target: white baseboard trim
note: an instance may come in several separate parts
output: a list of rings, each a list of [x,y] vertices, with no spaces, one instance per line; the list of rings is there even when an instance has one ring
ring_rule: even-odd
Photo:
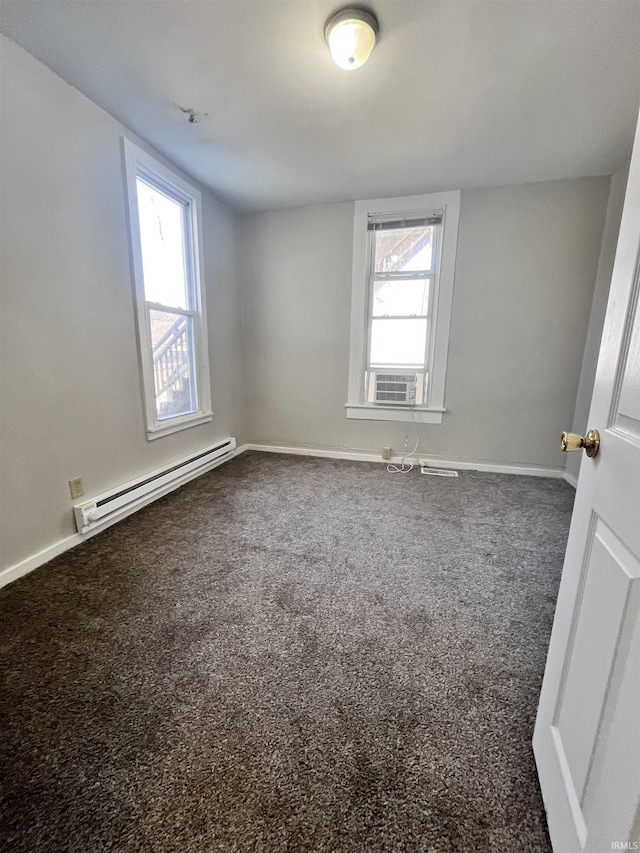
[[[565,470],[562,475],[562,478],[570,485],[575,489],[577,489],[578,481],[576,477]]]
[[[286,446],[259,444],[250,443],[242,446],[241,451],[249,450],[253,451],[277,453],[292,455],[299,455],[356,461],[379,462],[383,462],[388,463],[396,460],[383,460],[379,454],[365,451],[358,451],[338,450],[318,448],[294,446]]]
[[[402,456],[394,455],[391,460],[382,459],[381,455],[370,451],[355,451],[293,446],[282,446],[263,444],[248,443],[239,448],[238,453],[249,450],[267,452],[359,461],[373,462],[383,464],[400,463]],[[565,472],[559,468],[547,468],[514,464],[506,464],[450,460],[434,457],[429,457],[421,454],[420,458],[425,460],[434,467],[462,470],[470,470],[494,473],[501,473],[552,478],[562,478]],[[418,465],[418,459],[413,459],[414,464]],[[405,457],[405,462],[411,461],[409,457]]]
[[[226,457],[214,460],[213,464],[203,470],[201,469],[167,486],[161,493],[151,495],[133,509],[114,519],[105,523],[98,528],[85,534],[75,533],[51,545],[21,561],[0,571],[0,588],[27,574],[58,556],[122,520],[147,505],[196,478],[223,464],[246,450],[248,446],[244,446],[235,450]]]
[[[0,572],[0,588],[29,573],[45,563],[51,560],[80,543],[86,538],[77,533],[69,536],[57,542],[21,561],[5,569]]]

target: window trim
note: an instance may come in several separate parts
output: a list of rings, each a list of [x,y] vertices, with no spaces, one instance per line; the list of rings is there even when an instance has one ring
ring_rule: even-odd
[[[125,137],[123,137],[123,152],[125,171],[129,242],[134,296],[141,384],[147,439],[152,440],[212,420],[211,398],[204,275],[202,216],[202,198],[199,190]],[[157,415],[150,326],[148,319],[149,307],[162,310],[163,306],[147,300],[145,296],[136,181],[138,177],[150,182],[171,197],[187,204],[189,232],[187,246],[191,289],[194,308],[188,310],[169,308],[172,313],[181,313],[193,317],[195,375],[198,409],[187,414],[159,420]]]
[[[427,423],[443,423],[445,390],[460,206],[460,191],[445,192],[396,198],[355,201],[353,247],[350,354],[348,397],[345,407],[347,417],[357,419]],[[395,214],[401,217],[414,213],[423,215],[442,212],[441,250],[438,274],[435,278],[432,312],[433,324],[431,331],[429,377],[426,405],[413,407],[381,405],[364,402],[364,379],[367,360],[369,313],[368,307],[370,263],[368,228],[369,216]]]

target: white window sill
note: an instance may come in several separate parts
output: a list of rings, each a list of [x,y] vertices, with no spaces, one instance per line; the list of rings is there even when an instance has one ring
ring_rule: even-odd
[[[369,404],[346,404],[347,418],[370,420],[410,422],[430,424],[442,424],[443,416],[446,409],[435,407],[428,408],[422,407],[418,408],[385,406]]]
[[[147,430],[147,440],[153,440],[175,432],[212,421],[213,412],[205,413],[200,412],[178,419],[171,419],[170,421]]]

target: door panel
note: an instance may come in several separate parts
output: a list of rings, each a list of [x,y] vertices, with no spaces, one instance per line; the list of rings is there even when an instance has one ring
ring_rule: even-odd
[[[636,602],[636,617],[631,636],[623,644],[627,655],[619,654],[618,665],[624,668],[617,695],[610,695],[602,726],[609,735],[609,743],[600,747],[595,753],[592,771],[584,796],[583,811],[585,822],[591,829],[588,848],[590,852],[612,850],[612,843],[640,838],[640,813],[637,800],[638,775],[640,770],[633,758],[640,754],[640,726],[637,715],[638,699],[640,692],[640,625],[637,618],[637,606]],[[602,811],[609,817],[607,822],[600,820],[599,816]],[[616,837],[612,837],[608,824],[616,828]],[[618,784],[610,784],[615,779]]]
[[[638,294],[638,287],[636,282],[635,290],[636,302],[633,308],[633,318],[632,327],[629,331],[630,335],[630,344],[620,368],[620,392],[612,419],[612,423],[622,434],[626,434],[629,439],[636,442],[640,442],[640,396],[636,393],[640,383],[640,329],[637,319],[638,306],[637,302]]]
[[[582,587],[574,616],[576,623],[567,653],[566,679],[561,687],[554,721],[565,753],[577,797],[582,802],[586,782],[603,708],[606,702],[620,636],[627,614],[626,609],[632,583],[640,577],[639,564],[611,530],[599,518],[593,528],[592,547],[586,551],[589,555],[585,565]]]

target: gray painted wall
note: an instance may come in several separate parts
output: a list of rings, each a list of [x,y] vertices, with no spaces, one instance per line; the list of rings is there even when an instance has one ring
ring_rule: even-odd
[[[462,192],[462,196],[446,397],[447,412],[442,425],[419,425],[420,453],[442,459],[563,469],[566,459],[559,449],[559,434],[572,422],[601,244],[610,178],[589,178]],[[241,219],[239,238],[246,393],[249,400],[247,431],[254,443],[379,452],[384,444],[402,453],[407,436],[413,446],[411,425],[350,420],[346,418],[353,217],[353,204],[339,204],[250,215]]]
[[[612,175],[602,243],[587,335],[571,431],[584,435],[592,425],[588,424],[588,418],[593,391],[598,358],[614,263],[630,163]],[[566,471],[573,478],[578,479],[583,453],[574,452],[567,455]]]
[[[138,368],[121,155],[122,126],[10,41],[2,38],[2,234],[1,354],[2,416],[0,567],[8,567],[75,532],[67,483],[70,477],[82,476],[86,495],[93,495],[228,436],[241,434],[239,311],[234,272],[236,219],[207,191],[203,191],[207,300],[209,313],[213,422],[150,442],[146,440]]]

